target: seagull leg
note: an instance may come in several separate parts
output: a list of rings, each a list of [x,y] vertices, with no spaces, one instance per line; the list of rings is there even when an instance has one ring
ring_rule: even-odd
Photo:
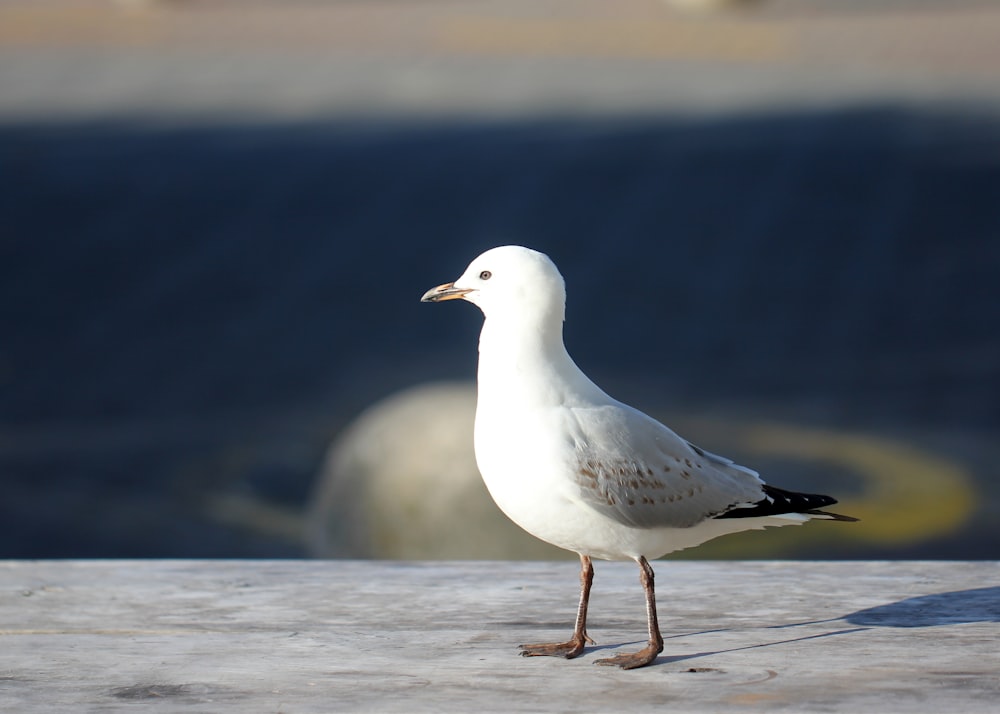
[[[578,656],[584,649],[585,643],[596,644],[586,633],[586,622],[589,599],[594,573],[591,557],[580,554],[581,564],[581,594],[573,637],[568,642],[545,644],[530,644],[520,645],[521,656],[561,656],[568,659]]]
[[[608,658],[596,660],[595,664],[614,666],[618,666],[624,669],[632,669],[642,667],[651,663],[663,649],[663,640],[659,629],[656,610],[654,587],[654,572],[645,557],[640,556],[637,561],[641,569],[640,579],[645,593],[649,638],[647,646],[638,652],[628,654],[624,653]]]

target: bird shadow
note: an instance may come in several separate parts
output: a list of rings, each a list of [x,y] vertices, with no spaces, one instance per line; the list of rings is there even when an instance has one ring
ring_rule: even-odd
[[[849,614],[834,618],[768,626],[767,629],[784,629],[809,625],[843,622],[855,626],[816,634],[719,650],[658,657],[652,665],[656,666],[715,655],[814,640],[866,631],[880,627],[909,628],[943,626],[981,622],[1000,622],[1000,587],[994,586],[917,596],[853,612]],[[726,631],[726,627],[676,635],[664,639],[671,639]],[[621,645],[599,647],[594,649],[607,649]]]
[[[842,635],[865,631],[872,628],[866,627],[857,627],[845,629],[770,642],[766,642],[714,651],[710,651],[661,657],[656,660],[654,664],[659,665],[721,654],[781,645]]]
[[[777,629],[841,621],[867,627],[884,627],[907,628],[954,625],[981,622],[1000,622],[1000,585],[917,596],[861,610],[835,618],[771,626]]]

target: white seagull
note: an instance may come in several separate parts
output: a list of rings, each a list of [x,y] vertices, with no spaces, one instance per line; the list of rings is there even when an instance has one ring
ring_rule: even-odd
[[[751,529],[802,523],[813,518],[848,521],[857,519],[818,510],[837,501],[827,496],[788,492],[765,484],[756,472],[691,444],[649,416],[608,396],[579,369],[565,349],[562,331],[565,308],[565,281],[547,255],[521,246],[501,246],[477,256],[458,280],[432,288],[421,297],[425,303],[462,299],[479,306],[485,317],[479,345],[478,396],[474,437],[477,464],[489,492],[500,509],[521,528],[544,541],[579,554],[581,562],[581,594],[573,638],[563,643],[521,645],[521,655],[577,657],[591,641],[586,630],[587,607],[593,576],[592,558],[637,561],[646,600],[649,642],[641,651],[600,659],[596,663],[630,669],[650,664],[664,648],[656,616],[653,570],[647,561],[724,535]]]

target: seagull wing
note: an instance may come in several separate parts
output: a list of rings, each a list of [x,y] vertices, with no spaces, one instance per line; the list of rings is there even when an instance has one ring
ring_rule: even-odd
[[[694,446],[654,419],[622,403],[608,406],[574,409],[575,467],[577,493],[582,502],[610,519],[635,528],[688,527],[736,508],[747,508],[765,498],[764,485],[756,472]]]

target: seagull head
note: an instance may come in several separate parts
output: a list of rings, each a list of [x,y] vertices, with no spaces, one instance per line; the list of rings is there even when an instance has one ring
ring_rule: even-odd
[[[440,285],[429,290],[420,299],[424,302],[439,302],[447,300],[462,299],[477,305],[488,318],[492,316],[513,315],[527,321],[533,316],[544,319],[554,314],[562,322],[565,303],[565,287],[563,279],[555,265],[546,254],[521,246],[500,246],[487,251],[473,260],[462,275],[453,282]]]

